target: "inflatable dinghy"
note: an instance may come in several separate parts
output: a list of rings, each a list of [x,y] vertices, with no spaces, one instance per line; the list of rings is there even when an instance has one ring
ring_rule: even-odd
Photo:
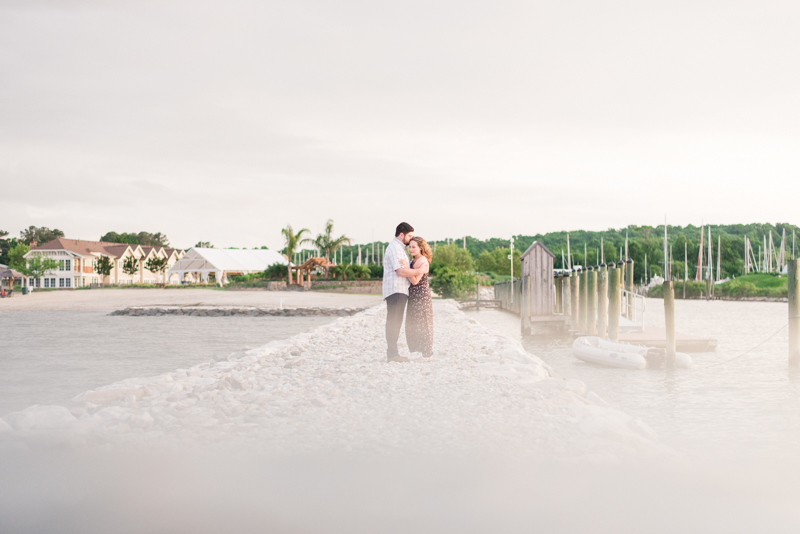
[[[581,360],[591,363],[629,369],[643,369],[647,367],[659,367],[665,364],[666,356],[666,349],[653,348],[612,341],[594,336],[584,336],[576,339],[573,344],[573,354]],[[678,368],[689,368],[693,365],[690,356],[684,353],[676,353],[676,364]]]

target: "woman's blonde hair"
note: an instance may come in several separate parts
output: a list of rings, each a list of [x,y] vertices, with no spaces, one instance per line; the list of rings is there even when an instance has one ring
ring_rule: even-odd
[[[418,236],[414,236],[411,240],[416,242],[420,249],[421,253],[428,261],[430,264],[432,261],[432,250],[428,243],[422,238]]]

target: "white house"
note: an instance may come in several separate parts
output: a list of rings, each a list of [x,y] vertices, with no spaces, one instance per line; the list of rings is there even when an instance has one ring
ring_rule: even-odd
[[[163,247],[144,247],[136,245],[58,238],[33,248],[24,257],[29,259],[35,255],[45,256],[55,260],[60,264],[58,268],[48,272],[38,279],[29,278],[29,286],[34,287],[68,289],[86,286],[91,284],[178,283],[177,277],[171,280],[167,273],[154,273],[147,269],[146,262],[151,257],[168,258],[167,269],[180,259],[184,251]],[[112,266],[110,274],[103,276],[96,271],[96,262],[102,257],[108,257]],[[136,259],[136,270],[131,274],[125,273],[123,269],[126,261],[130,258]]]
[[[167,273],[170,278],[174,275],[181,281],[203,281],[208,283],[209,275],[213,273],[217,284],[222,285],[227,284],[227,276],[254,273],[263,271],[272,264],[279,263],[286,266],[289,261],[281,254],[273,251],[261,249],[256,250],[234,249],[191,248],[171,267]]]

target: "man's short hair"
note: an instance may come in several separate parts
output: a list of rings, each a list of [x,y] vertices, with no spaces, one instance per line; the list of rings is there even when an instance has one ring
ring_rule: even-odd
[[[405,222],[401,222],[396,228],[395,237],[399,236],[401,234],[406,234],[414,231],[414,228],[409,224]]]

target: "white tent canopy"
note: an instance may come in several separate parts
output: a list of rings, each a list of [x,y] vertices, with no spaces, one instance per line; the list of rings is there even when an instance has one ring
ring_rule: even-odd
[[[228,273],[245,274],[263,271],[272,264],[279,263],[284,265],[288,263],[284,256],[274,251],[266,250],[192,248],[168,270],[168,275],[178,274],[179,280],[183,281],[186,274],[191,274],[207,282],[209,273],[214,273],[217,284],[224,284]]]

